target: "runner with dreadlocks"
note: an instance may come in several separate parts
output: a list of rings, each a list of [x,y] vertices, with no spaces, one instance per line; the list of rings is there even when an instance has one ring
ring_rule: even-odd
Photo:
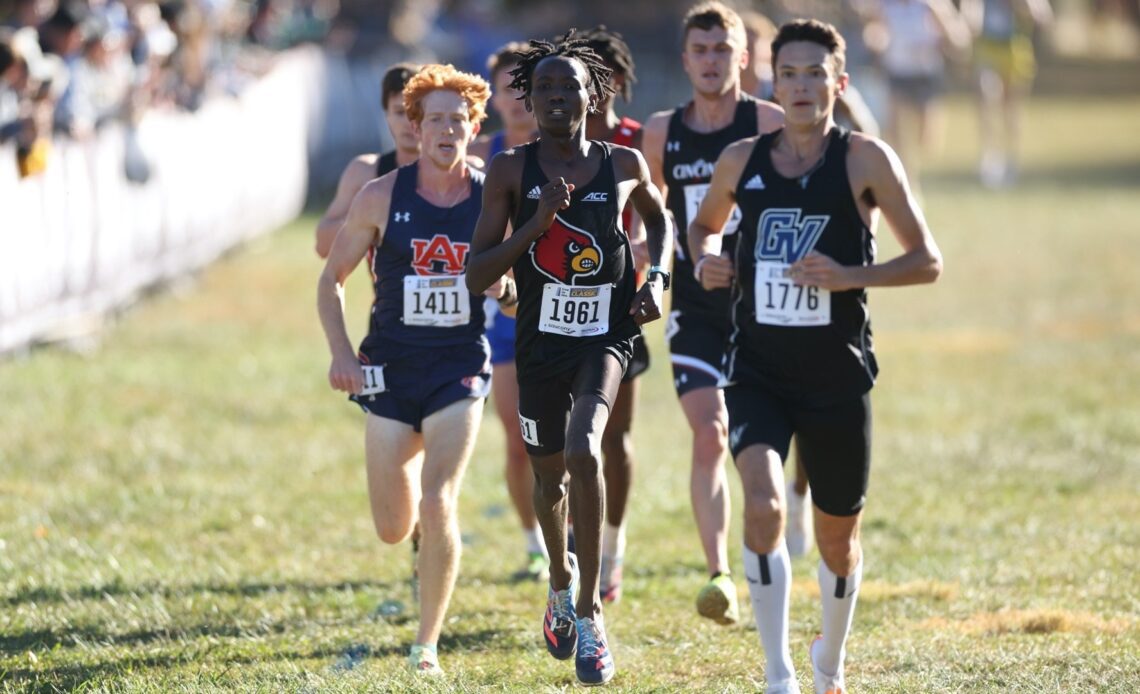
[[[633,358],[622,381],[602,438],[603,466],[606,500],[599,588],[603,602],[617,602],[620,598],[626,533],[625,514],[631,486],[634,463],[631,431],[638,390],[637,378],[649,368],[650,360],[645,338],[638,336],[635,340]],[[628,105],[632,95],[632,84],[636,82],[634,59],[621,34],[600,25],[580,35],[611,71],[610,82],[613,92],[600,101],[596,110],[587,116],[587,139],[600,140],[628,147],[638,147],[642,124],[630,118],[618,116],[614,105],[618,94]],[[627,204],[622,215],[623,225],[630,238],[638,287],[643,283],[645,270],[649,267],[647,248],[642,224],[633,224],[631,206]]]
[[[535,507],[551,559],[549,594],[542,628],[549,653],[562,660],[576,654],[577,679],[584,684],[602,684],[612,678],[616,668],[607,644],[598,587],[604,496],[600,443],[622,377],[630,364],[640,324],[658,319],[670,275],[659,266],[671,247],[672,229],[641,154],[626,147],[586,139],[586,114],[612,93],[609,70],[597,54],[571,32],[554,42],[531,41],[512,74],[538,124],[540,137],[532,143],[504,151],[492,160],[486,181],[483,209],[476,227],[467,275],[469,289],[482,292],[512,267],[518,288],[516,353],[520,425],[536,478]],[[619,214],[629,200],[645,223],[652,267],[645,285],[636,288],[631,249]],[[567,505],[573,505],[578,557],[566,551]],[[515,231],[504,239],[508,222]]]

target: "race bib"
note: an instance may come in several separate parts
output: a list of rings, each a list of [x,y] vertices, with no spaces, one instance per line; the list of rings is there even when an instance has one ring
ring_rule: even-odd
[[[546,283],[544,287],[539,326],[539,330],[543,332],[573,337],[588,337],[607,333],[609,329],[609,317],[612,287],[608,285],[580,287],[551,283]]]
[[[709,184],[691,184],[684,187],[687,218],[688,223],[692,223],[696,216],[701,203],[708,192]],[[723,228],[723,235],[728,236],[733,234],[737,231],[741,218],[740,209],[734,205],[728,219]]]
[[[404,308],[403,321],[405,325],[437,327],[453,327],[467,324],[471,319],[470,294],[466,287],[464,275],[438,276],[423,276],[411,275],[404,278]]]
[[[361,366],[364,379],[364,386],[360,394],[362,396],[372,395],[386,391],[386,388],[383,372],[384,366],[366,366]]]
[[[757,323],[791,327],[821,326],[830,324],[831,299],[829,290],[817,287],[796,285],[787,275],[790,264],[770,261],[757,261],[755,281],[755,311]]]

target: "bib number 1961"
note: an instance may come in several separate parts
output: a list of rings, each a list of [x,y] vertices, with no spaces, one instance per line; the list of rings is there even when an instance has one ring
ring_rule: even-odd
[[[585,337],[607,333],[609,328],[608,324],[612,289],[610,285],[579,287],[550,283],[544,284],[539,330],[543,332],[575,337]]]

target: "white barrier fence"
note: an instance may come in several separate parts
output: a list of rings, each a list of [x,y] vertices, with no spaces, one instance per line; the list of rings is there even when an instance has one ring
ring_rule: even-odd
[[[79,143],[56,139],[45,173],[19,180],[14,149],[0,146],[0,353],[19,349],[49,335],[75,319],[104,312],[130,301],[141,289],[202,267],[239,242],[279,227],[299,215],[305,200],[308,172],[308,147],[313,105],[323,99],[322,57],[316,49],[300,49],[282,55],[271,71],[235,98],[213,100],[196,113],[150,113],[138,127],[138,139],[151,165],[151,176],[142,184],[127,181],[124,163],[127,133],[121,126],[101,130],[93,140]]]

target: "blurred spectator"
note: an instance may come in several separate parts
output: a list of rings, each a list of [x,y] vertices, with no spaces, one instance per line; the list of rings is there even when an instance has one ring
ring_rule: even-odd
[[[955,6],[948,0],[881,0],[865,33],[869,47],[880,52],[882,67],[886,73],[890,90],[887,138],[897,151],[914,188],[918,187],[922,151],[935,147],[940,137],[940,100],[943,90],[947,56],[956,57],[964,55],[970,44],[969,30]]]
[[[974,55],[978,79],[981,144],[980,179],[984,186],[995,188],[1011,185],[1016,178],[1022,104],[1030,89],[1036,70],[1033,36],[1035,30],[1048,26],[1052,20],[1052,9],[1047,0],[963,0],[962,10],[976,36]]]
[[[50,147],[51,122],[54,102],[67,82],[66,71],[61,61],[54,56],[46,56],[41,53],[35,29],[25,28],[14,32],[6,30],[0,33],[0,143],[14,141],[16,145],[18,170],[21,176],[31,176],[44,170]]]

